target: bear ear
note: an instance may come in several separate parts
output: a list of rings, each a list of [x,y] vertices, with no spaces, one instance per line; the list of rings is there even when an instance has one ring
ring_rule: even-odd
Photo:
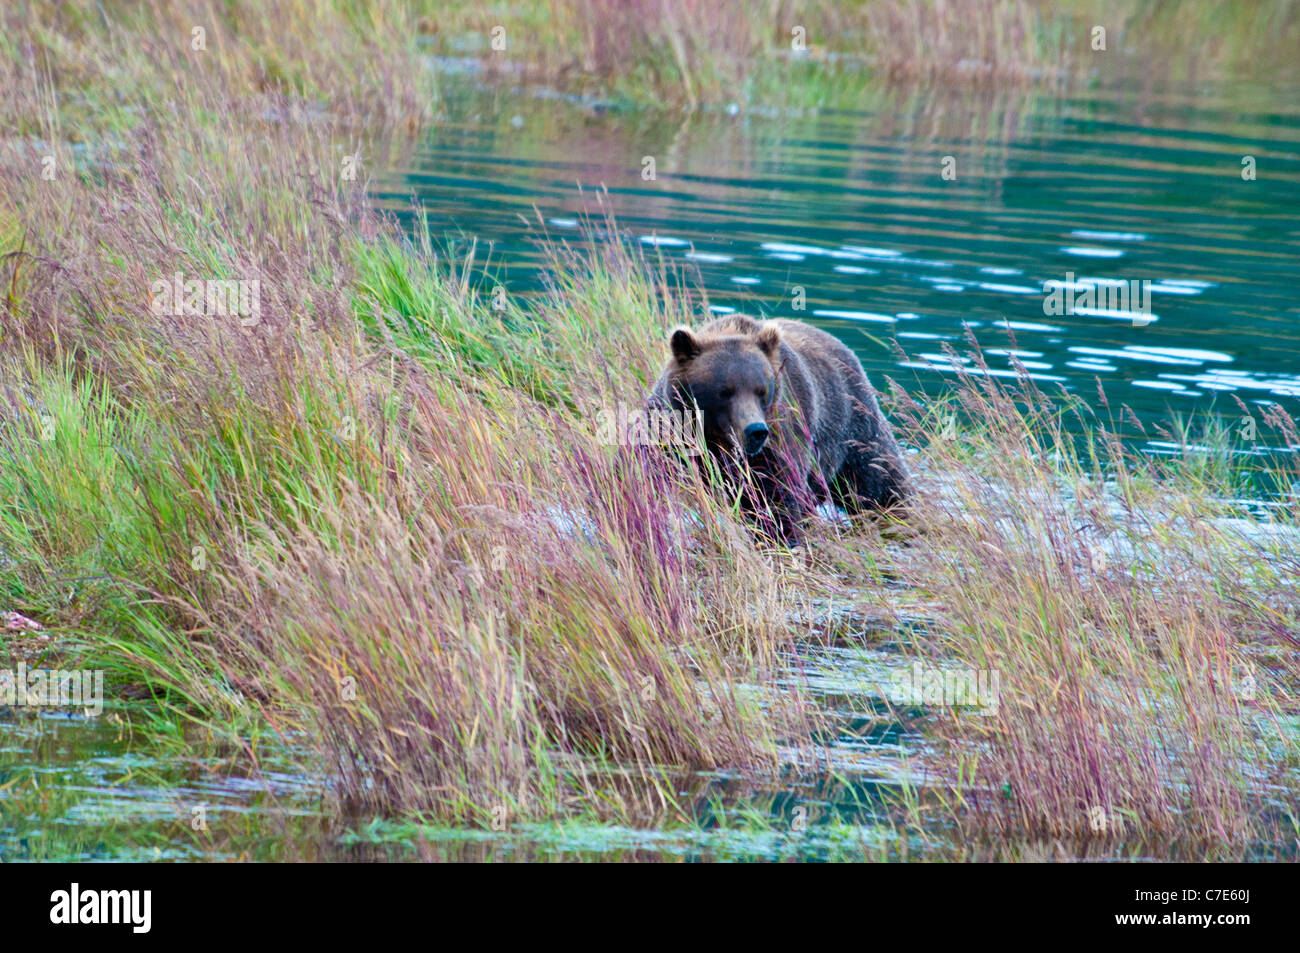
[[[699,341],[687,327],[678,327],[671,333],[670,342],[673,355],[679,362],[685,362],[699,355],[702,349]]]
[[[781,333],[778,325],[768,322],[762,326],[755,339],[759,348],[770,357],[776,354],[781,342]]]

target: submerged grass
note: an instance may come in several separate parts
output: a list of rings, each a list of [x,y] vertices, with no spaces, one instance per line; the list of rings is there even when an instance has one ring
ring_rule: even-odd
[[[947,816],[970,840],[1113,836],[1117,819],[1138,836],[1241,846],[1286,816],[1260,804],[1296,770],[1297,511],[1293,500],[1264,520],[1222,502],[1239,473],[1232,454],[1153,461],[1129,454],[1110,420],[1087,419],[1082,449],[1064,435],[1063,415],[1088,411],[1032,389],[971,376],[952,399],[963,425],[954,432],[941,407],[896,397],[899,425],[920,456],[916,536],[886,540],[872,523],[816,526],[799,567],[768,557],[735,512],[690,470],[601,441],[599,415],[641,405],[669,326],[701,319],[707,303],[690,284],[622,238],[596,194],[592,243],[573,247],[538,235],[550,257],[546,289],[528,302],[497,295],[471,253],[442,255],[419,218],[412,237],[375,215],[341,160],[357,150],[355,120],[370,113],[400,126],[418,113],[425,95],[403,8],[384,6],[364,23],[358,6],[323,3],[196,6],[175,14],[149,7],[118,20],[35,7],[5,17],[6,117],[23,117],[26,131],[0,145],[0,287],[0,586],[9,607],[40,619],[79,663],[106,668],[154,714],[153,743],[183,751],[190,722],[242,749],[251,765],[267,733],[312,746],[341,817],[416,816],[436,827],[582,815],[631,823],[691,816],[671,780],[683,770],[723,767],[755,777],[771,776],[789,750],[815,751],[826,721],[787,663],[813,635],[805,623],[826,600],[884,614],[922,612],[933,625],[902,641],[909,652],[1001,672],[1002,700],[995,716],[936,709],[929,729],[948,745],[926,805],[909,793],[898,809],[906,827]],[[182,279],[259,281],[257,315],[167,313],[154,286]],[[315,48],[268,52],[277,14],[319,23],[322,38],[372,37],[380,54],[353,74]],[[212,17],[214,58],[157,39],[197,16]],[[115,108],[92,122],[75,102],[88,77],[114,84]],[[1295,423],[1277,415],[1263,422],[1296,445]],[[1284,487],[1297,475],[1285,459],[1270,471]],[[55,176],[43,176],[46,140],[55,141]],[[93,159],[66,146],[90,138]]]

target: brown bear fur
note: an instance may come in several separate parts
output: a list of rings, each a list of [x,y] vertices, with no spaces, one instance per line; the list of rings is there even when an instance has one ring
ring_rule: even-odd
[[[793,320],[758,321],[740,314],[715,319],[696,331],[677,327],[670,336],[671,357],[650,396],[650,406],[675,410],[698,407],[705,443],[725,473],[739,474],[742,458],[749,464],[747,508],[761,519],[776,520],[775,531],[787,541],[798,540],[798,525],[813,506],[829,498],[851,512],[899,507],[908,498],[910,478],[903,456],[859,360],[845,344],[822,330]]]

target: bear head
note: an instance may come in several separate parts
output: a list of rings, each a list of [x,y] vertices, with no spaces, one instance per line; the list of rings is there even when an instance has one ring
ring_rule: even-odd
[[[669,393],[677,406],[698,406],[705,443],[712,452],[756,456],[765,448],[770,434],[768,415],[775,399],[781,358],[781,334],[777,325],[745,319],[720,328],[713,326],[696,332],[682,326],[670,334],[671,361],[666,372]]]

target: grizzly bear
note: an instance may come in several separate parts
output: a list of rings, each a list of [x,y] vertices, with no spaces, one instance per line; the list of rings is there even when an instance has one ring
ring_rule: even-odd
[[[742,315],[730,315],[711,321],[696,331],[680,326],[670,334],[671,356],[648,401],[651,408],[696,411],[705,444],[722,472],[738,483],[745,508],[767,530],[788,543],[798,543],[800,523],[817,504],[830,499],[852,514],[866,509],[887,510],[900,507],[909,495],[910,476],[899,447],[858,358],[842,341],[819,329],[794,320],[759,321]]]

